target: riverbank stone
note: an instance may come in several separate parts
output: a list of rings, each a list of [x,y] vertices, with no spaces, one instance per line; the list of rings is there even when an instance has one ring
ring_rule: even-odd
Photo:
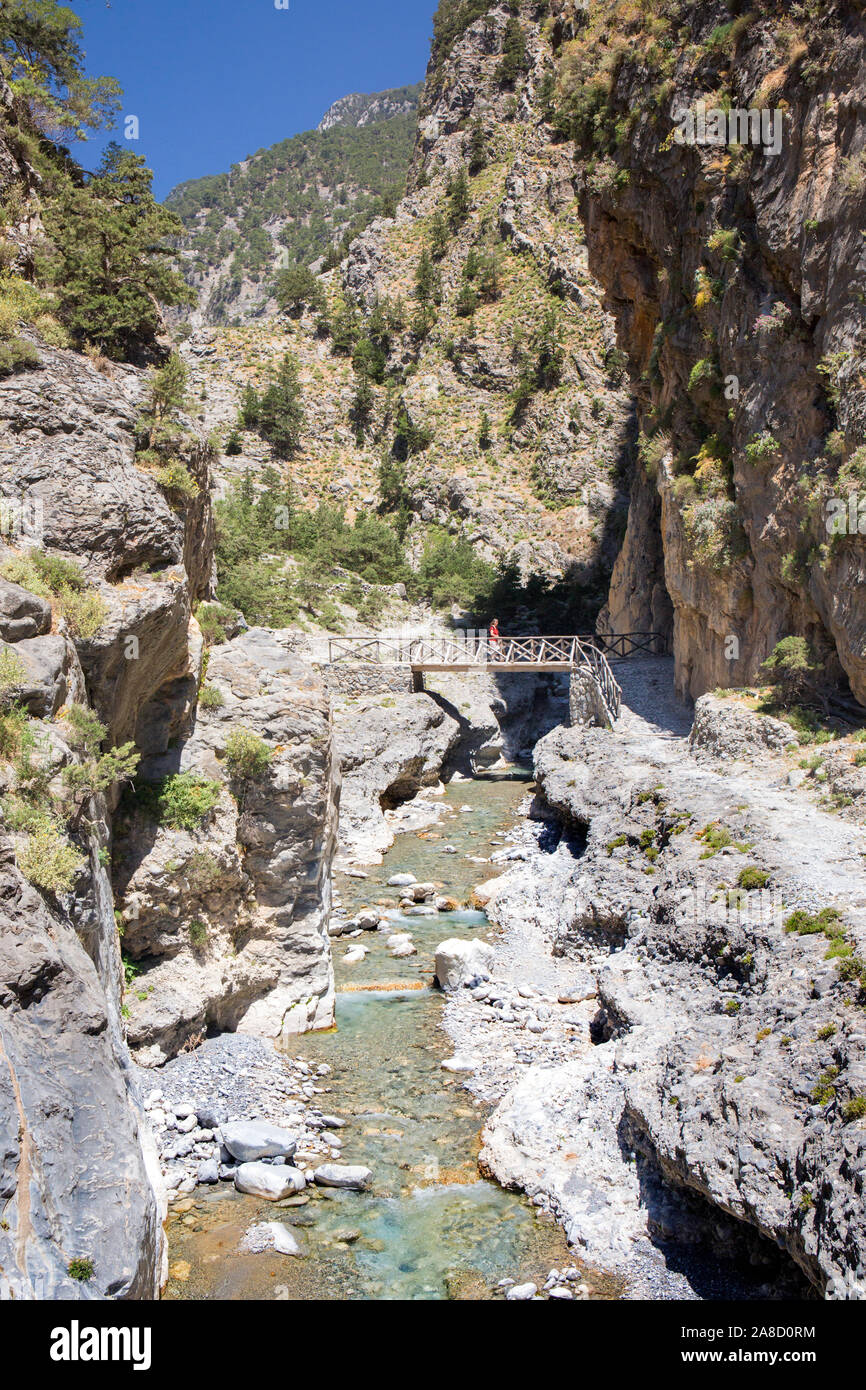
[[[227,1123],[221,1126],[222,1142],[233,1157],[243,1164],[270,1157],[292,1158],[297,1148],[297,1140],[290,1132],[268,1122],[252,1120]]]
[[[302,1190],[306,1184],[304,1174],[289,1165],[273,1165],[260,1162],[242,1163],[235,1174],[235,1185],[238,1191],[270,1201],[278,1201]]]
[[[440,988],[446,992],[489,978],[489,971],[494,955],[492,948],[482,941],[453,938],[442,943],[437,947],[435,955],[435,976]]]
[[[333,1163],[320,1165],[314,1172],[314,1180],[317,1185],[327,1187],[333,1187],[359,1191],[368,1189],[372,1183],[373,1175],[371,1170],[365,1167]]]

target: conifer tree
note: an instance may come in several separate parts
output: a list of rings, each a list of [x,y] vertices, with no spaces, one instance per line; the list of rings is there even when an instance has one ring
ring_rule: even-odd
[[[152,174],[142,157],[111,143],[95,175],[81,184],[67,172],[61,176],[56,196],[46,202],[44,216],[51,243],[42,269],[54,288],[58,303],[57,315],[77,340],[96,345],[110,358],[130,356],[141,344],[149,343],[164,326],[160,306],[192,303],[194,297],[177,271],[173,270],[170,239],[181,234],[181,224],[169,211],[157,203],[151,191]]]

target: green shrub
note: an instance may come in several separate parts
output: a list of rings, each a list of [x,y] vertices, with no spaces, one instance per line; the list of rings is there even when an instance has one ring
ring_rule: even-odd
[[[827,1068],[821,1075],[818,1082],[813,1088],[810,1094],[813,1103],[824,1105],[828,1104],[835,1098],[836,1090],[834,1083],[839,1074],[839,1068],[834,1065]]]
[[[714,363],[709,359],[704,358],[697,361],[691,371],[687,388],[690,394],[701,384],[714,381],[717,377],[717,370]]]
[[[696,838],[708,845],[706,850],[701,856],[702,860],[713,857],[721,850],[734,844],[732,835],[729,829],[719,823],[713,823],[705,827]],[[738,845],[734,848],[743,848]]]
[[[21,686],[26,679],[26,667],[19,654],[10,647],[6,646],[0,646],[0,701],[11,691]]]
[[[741,870],[737,880],[737,887],[750,891],[764,888],[770,877],[768,872],[750,866]]]
[[[778,442],[770,431],[765,431],[753,437],[751,441],[746,445],[745,453],[748,460],[751,464],[756,465],[767,461],[778,454],[780,447]]]
[[[836,1034],[837,1030],[835,1024],[829,1023],[820,1028],[816,1036],[817,1040],[824,1041],[828,1040]]]
[[[802,936],[822,933],[832,938],[841,934],[844,929],[841,924],[841,913],[835,908],[824,908],[815,916],[802,909],[798,909],[787,918],[784,929],[787,933],[796,933]]]
[[[221,784],[192,771],[170,775],[155,783],[137,782],[134,788],[136,802],[144,814],[159,825],[178,830],[195,830],[208,818],[220,799]]]
[[[718,254],[723,259],[729,261],[735,261],[739,256],[741,249],[740,237],[737,229],[719,229],[714,231],[708,239],[707,246],[710,251]]]
[[[199,920],[194,920],[189,923],[188,930],[190,941],[194,948],[199,948],[205,945],[208,939],[208,929],[205,923]]]
[[[78,565],[71,562],[35,549],[8,561],[0,567],[0,575],[40,596],[54,601],[75,635],[87,641],[101,627],[109,611],[107,603],[89,584]]]
[[[207,892],[215,883],[219,876],[219,866],[218,862],[212,853],[205,849],[194,852],[183,866],[183,872],[191,888],[196,892]]]
[[[70,1278],[82,1282],[88,1282],[93,1278],[95,1270],[94,1264],[92,1260],[88,1258],[75,1258],[69,1261],[67,1269]]]
[[[842,1105],[841,1110],[843,1121],[847,1123],[866,1117],[866,1096],[856,1096]]]
[[[217,709],[223,707],[225,703],[225,698],[219,689],[212,685],[204,685],[199,692],[199,704],[203,709],[210,710]]]
[[[16,850],[16,859],[21,873],[36,887],[51,893],[62,894],[70,891],[77,875],[85,863],[84,858],[62,834],[56,821],[44,813],[24,844]]]
[[[160,487],[179,498],[189,500],[199,495],[199,488],[186,466],[178,460],[172,458],[155,472],[155,478]]]
[[[27,370],[39,366],[40,362],[39,354],[35,347],[25,339],[13,338],[8,341],[0,341],[0,377],[11,376],[17,372]]]
[[[30,717],[26,709],[19,705],[14,705],[0,716],[0,760],[8,762],[18,757],[28,740],[32,740],[30,747],[36,745],[29,730]]]
[[[237,611],[222,604],[213,602],[202,602],[196,607],[194,615],[199,624],[205,642],[208,646],[224,644],[228,639],[228,634],[237,622]]]
[[[763,664],[762,671],[778,693],[779,700],[785,706],[791,705],[811,687],[822,666],[805,637],[789,636],[777,643],[772,653]]]
[[[232,780],[241,782],[258,780],[264,776],[273,757],[273,751],[257,734],[245,729],[232,730],[226,741],[225,752],[226,767]]]

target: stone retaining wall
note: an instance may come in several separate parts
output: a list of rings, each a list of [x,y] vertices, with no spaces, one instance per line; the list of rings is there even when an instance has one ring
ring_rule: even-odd
[[[398,694],[413,693],[412,668],[407,664],[396,666],[385,666],[374,663],[341,663],[330,665],[324,663],[317,667],[321,672],[324,683],[331,694],[351,698],[392,693]]]
[[[585,668],[577,668],[571,674],[569,694],[570,725],[594,725],[604,727],[611,727],[611,721],[598,685],[591,672]]]

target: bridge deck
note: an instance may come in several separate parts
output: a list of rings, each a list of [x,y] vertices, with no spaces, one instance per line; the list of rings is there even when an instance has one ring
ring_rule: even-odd
[[[508,672],[513,671],[547,673],[563,673],[576,669],[580,662],[565,661],[559,662],[497,661],[493,659],[459,663],[455,662],[443,663],[420,661],[410,661],[411,670],[421,672],[476,672],[480,670],[491,672]]]
[[[611,636],[493,636],[484,631],[422,637],[375,637],[356,635],[328,639],[330,664],[348,663],[411,667],[414,689],[423,690],[423,673],[444,672],[466,673],[477,672],[571,673],[585,671],[593,682],[612,722],[620,716],[621,691],[611,669],[610,661],[638,654],[657,655],[664,647],[663,639],[654,633],[634,633]]]

